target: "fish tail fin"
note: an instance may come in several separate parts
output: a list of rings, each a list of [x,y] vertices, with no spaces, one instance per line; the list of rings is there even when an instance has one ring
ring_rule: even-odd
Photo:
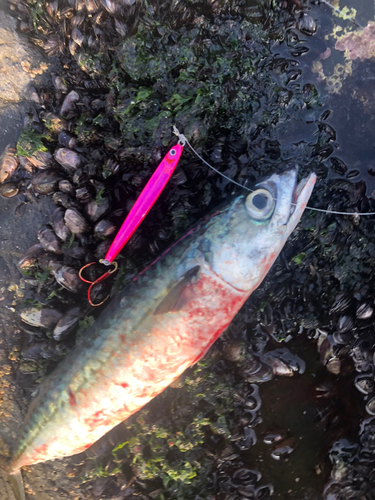
[[[26,500],[25,492],[24,487],[21,471],[22,470],[18,470],[8,474],[8,479],[11,486],[16,499],[17,500]]]

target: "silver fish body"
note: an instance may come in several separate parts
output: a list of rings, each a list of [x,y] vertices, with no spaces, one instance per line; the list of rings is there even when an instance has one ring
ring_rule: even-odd
[[[312,191],[316,177],[312,174],[297,186],[297,170],[290,170],[281,174],[275,174],[257,186],[252,194],[239,196],[212,216],[204,220],[177,242],[109,304],[93,328],[86,333],[84,342],[79,343],[42,386],[39,394],[31,405],[12,464],[14,475],[24,466],[81,452],[119,423],[134,413],[161,392],[185,370],[199,359],[226,328],[253,290],[257,288],[279,254],[286,240],[299,221]]]

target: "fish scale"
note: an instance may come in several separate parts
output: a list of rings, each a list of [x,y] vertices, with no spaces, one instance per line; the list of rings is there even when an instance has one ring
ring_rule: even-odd
[[[260,183],[257,190],[248,196],[241,195],[233,200],[224,208],[203,221],[169,249],[111,301],[93,327],[88,330],[84,337],[42,385],[39,393],[31,404],[12,463],[13,486],[19,488],[19,469],[25,466],[82,452],[112,428],[133,414],[163,390],[203,355],[226,328],[253,290],[257,288],[279,254],[286,240],[297,224],[310,196],[316,178],[313,173],[296,187],[297,170],[290,170]],[[262,197],[268,198],[265,205]]]

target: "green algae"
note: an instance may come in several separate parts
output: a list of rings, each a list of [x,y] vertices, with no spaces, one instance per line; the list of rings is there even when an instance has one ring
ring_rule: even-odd
[[[16,148],[17,155],[24,156],[31,156],[38,152],[44,152],[48,151],[48,150],[43,141],[46,140],[46,136],[43,134],[39,134],[34,131],[30,128],[25,127],[22,132],[18,140]]]

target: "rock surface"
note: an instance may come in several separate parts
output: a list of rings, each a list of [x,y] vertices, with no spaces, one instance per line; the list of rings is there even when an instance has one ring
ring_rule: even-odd
[[[48,66],[42,54],[34,47],[29,44],[26,39],[18,33],[15,19],[11,17],[8,13],[2,10],[1,14],[0,35],[0,102],[6,103],[13,102],[18,102],[23,99],[27,87],[33,78],[47,70]],[[0,9],[5,4],[4,0],[0,1]]]

